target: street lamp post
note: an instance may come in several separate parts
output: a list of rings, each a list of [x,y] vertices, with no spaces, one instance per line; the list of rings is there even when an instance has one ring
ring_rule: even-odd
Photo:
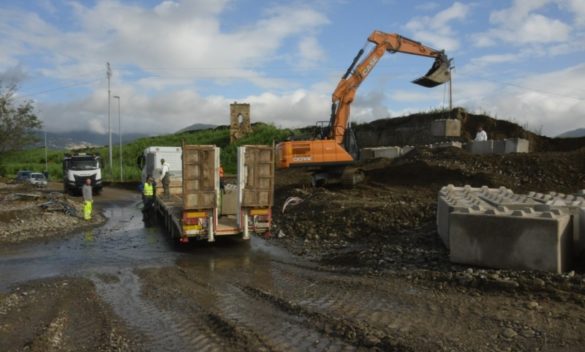
[[[119,138],[119,149],[120,169],[120,180],[122,183],[123,179],[123,166],[122,145],[122,137],[121,124],[120,103],[120,96],[116,95],[112,97],[118,100],[118,119],[119,124],[118,128]]]
[[[112,73],[111,72],[111,67],[109,62],[107,63],[107,67],[108,89],[108,124],[109,146],[109,157],[110,175],[110,179],[113,180],[113,171],[112,150],[112,144],[111,121],[111,103],[110,99],[111,95],[110,86],[110,81]]]

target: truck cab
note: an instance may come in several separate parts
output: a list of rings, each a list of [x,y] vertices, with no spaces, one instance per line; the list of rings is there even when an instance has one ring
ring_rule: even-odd
[[[86,179],[90,179],[94,192],[99,193],[102,187],[101,156],[94,154],[79,153],[74,155],[66,154],[63,160],[63,172],[64,192],[67,193],[73,191],[80,191],[84,184]]]
[[[141,171],[141,182],[144,183],[147,176],[152,176],[155,180],[159,180],[161,178],[162,168],[161,160],[165,160],[169,165],[169,172],[172,177],[180,179],[182,174],[182,147],[152,146],[144,149],[142,154],[137,158],[137,165]]]

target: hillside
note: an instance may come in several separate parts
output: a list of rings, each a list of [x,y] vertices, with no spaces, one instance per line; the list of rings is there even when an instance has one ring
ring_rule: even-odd
[[[147,146],[180,146],[184,144],[212,144],[222,148],[221,161],[227,174],[234,173],[236,168],[236,149],[238,145],[253,144],[270,145],[275,141],[282,140],[296,132],[289,130],[283,130],[267,124],[259,123],[253,125],[253,132],[233,145],[229,144],[229,129],[226,125],[211,129],[192,131],[167,135],[140,138],[122,146],[123,172],[124,180],[136,180],[140,179],[140,173],[136,165],[136,159]],[[13,177],[18,170],[25,169],[41,172],[45,170],[45,159],[44,148],[37,148],[1,156],[0,175]],[[61,164],[64,154],[64,150],[49,150],[47,163],[50,179],[60,179],[62,175]],[[84,152],[99,153],[103,159],[103,171],[105,179],[110,179],[110,172],[108,159],[109,149],[105,146],[88,148]],[[120,176],[119,146],[114,143],[113,150],[113,165],[112,176],[114,180],[118,180]]]
[[[181,129],[175,133],[181,133],[193,131],[203,130],[210,129],[218,127],[217,125],[216,125],[196,123]]]
[[[227,173],[235,173],[236,146],[248,144],[271,144],[301,133],[311,135],[313,127],[307,127],[300,130],[280,129],[272,125],[257,123],[253,125],[253,132],[233,145],[229,145],[229,126],[221,126],[209,129],[190,131],[167,135],[139,138],[123,146],[124,180],[139,180],[139,171],[135,165],[136,159],[147,146],[179,146],[183,144],[213,144],[222,148],[221,161]],[[445,112],[429,112],[394,118],[386,118],[355,126],[357,140],[360,147],[368,147],[390,145],[423,145],[445,140],[430,135],[430,125],[433,120],[445,118]],[[540,152],[570,151],[585,147],[585,137],[577,138],[551,138],[535,134],[510,121],[496,119],[486,115],[472,114],[457,108],[455,115],[462,121],[462,136],[450,140],[468,141],[473,138],[478,126],[482,125],[489,134],[490,139],[525,138],[531,142],[531,151]],[[40,148],[2,156],[0,174],[13,175],[20,169],[30,169],[34,171],[44,171],[45,167],[44,149]],[[48,167],[51,178],[61,178],[61,163],[63,151],[50,151],[48,157]],[[107,146],[97,148],[88,148],[88,152],[96,152],[104,157],[104,175],[109,179],[110,173],[107,160],[108,152]],[[112,176],[114,180],[119,179],[119,146],[113,145],[113,165]]]
[[[73,149],[90,146],[99,146],[108,145],[109,141],[109,137],[108,134],[101,134],[89,131],[71,131],[67,132],[47,132],[47,145],[49,149],[54,149],[58,150],[67,149]],[[146,137],[146,134],[134,133],[122,134],[123,144],[126,144],[140,138]],[[34,145],[34,147],[44,147],[44,132],[40,131],[36,133],[39,142]],[[112,133],[112,140],[114,144],[118,144],[119,136],[117,133]]]
[[[431,136],[430,128],[431,122],[438,119],[445,119],[449,117],[448,113],[443,111],[436,111],[425,113],[419,113],[397,118],[387,118],[373,121],[369,123],[357,125],[355,129],[358,144],[362,147],[371,147],[387,145],[414,145],[429,144],[444,141],[445,138]],[[453,112],[453,116],[461,120],[462,132],[461,137],[448,139],[466,142],[473,139],[479,126],[483,126],[490,139],[521,138],[530,140],[530,149],[535,152],[546,151],[568,151],[585,147],[585,137],[571,139],[561,138],[553,138],[542,136],[527,130],[515,123],[505,120],[498,119],[485,115],[469,113],[457,107]]]
[[[569,131],[568,131],[557,136],[559,138],[576,138],[585,137],[585,128],[579,128]]]

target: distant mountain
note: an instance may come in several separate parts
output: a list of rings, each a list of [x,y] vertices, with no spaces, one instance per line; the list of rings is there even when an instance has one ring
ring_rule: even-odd
[[[574,130],[568,131],[557,136],[559,138],[572,138],[585,137],[585,128],[580,128]]]
[[[100,134],[88,131],[72,131],[59,133],[53,132],[47,132],[47,145],[49,149],[76,149],[85,147],[100,146],[104,146],[109,144],[109,138],[108,134]],[[140,138],[146,137],[149,135],[136,133],[122,134],[122,140],[123,144],[128,143]],[[44,133],[41,131],[36,134],[40,140],[34,147],[40,147],[44,146]],[[119,138],[117,134],[112,133],[112,145],[119,145]]]
[[[207,129],[211,129],[217,127],[217,125],[207,124],[195,123],[195,124],[188,126],[178,131],[177,132],[177,133],[181,133],[191,131],[203,130]]]

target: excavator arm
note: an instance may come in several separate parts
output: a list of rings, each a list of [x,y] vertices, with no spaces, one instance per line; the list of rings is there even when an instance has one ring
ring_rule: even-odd
[[[435,62],[425,76],[413,81],[413,83],[428,87],[433,87],[446,82],[450,79],[449,60],[443,51],[436,50],[420,43],[395,33],[386,33],[375,30],[368,38],[368,42],[372,42],[375,46],[365,59],[358,63],[359,60],[364,53],[364,48],[360,50],[342,78],[332,95],[332,104],[330,124],[328,139],[334,139],[339,145],[343,142],[350,114],[350,106],[360,85],[366,78],[386,52],[395,53],[399,52],[414,55],[435,58]]]
[[[350,106],[353,101],[358,88],[386,52],[396,53],[397,52],[427,57],[436,58],[433,67],[422,77],[412,82],[427,87],[432,87],[447,82],[450,78],[449,67],[450,63],[444,52],[433,49],[415,41],[396,34],[389,34],[378,31],[374,31],[367,40],[376,45],[363,61],[359,61],[364,53],[364,49],[360,50],[338,84],[332,96],[332,110],[328,128],[321,134],[319,139],[293,140],[281,142],[276,147],[278,156],[276,165],[280,168],[288,168],[294,166],[305,166],[314,167],[312,178],[313,184],[317,185],[331,182],[328,180],[338,180],[346,184],[356,184],[363,180],[363,171],[349,166],[354,162],[357,155],[357,145],[351,134],[346,133],[350,112]]]

